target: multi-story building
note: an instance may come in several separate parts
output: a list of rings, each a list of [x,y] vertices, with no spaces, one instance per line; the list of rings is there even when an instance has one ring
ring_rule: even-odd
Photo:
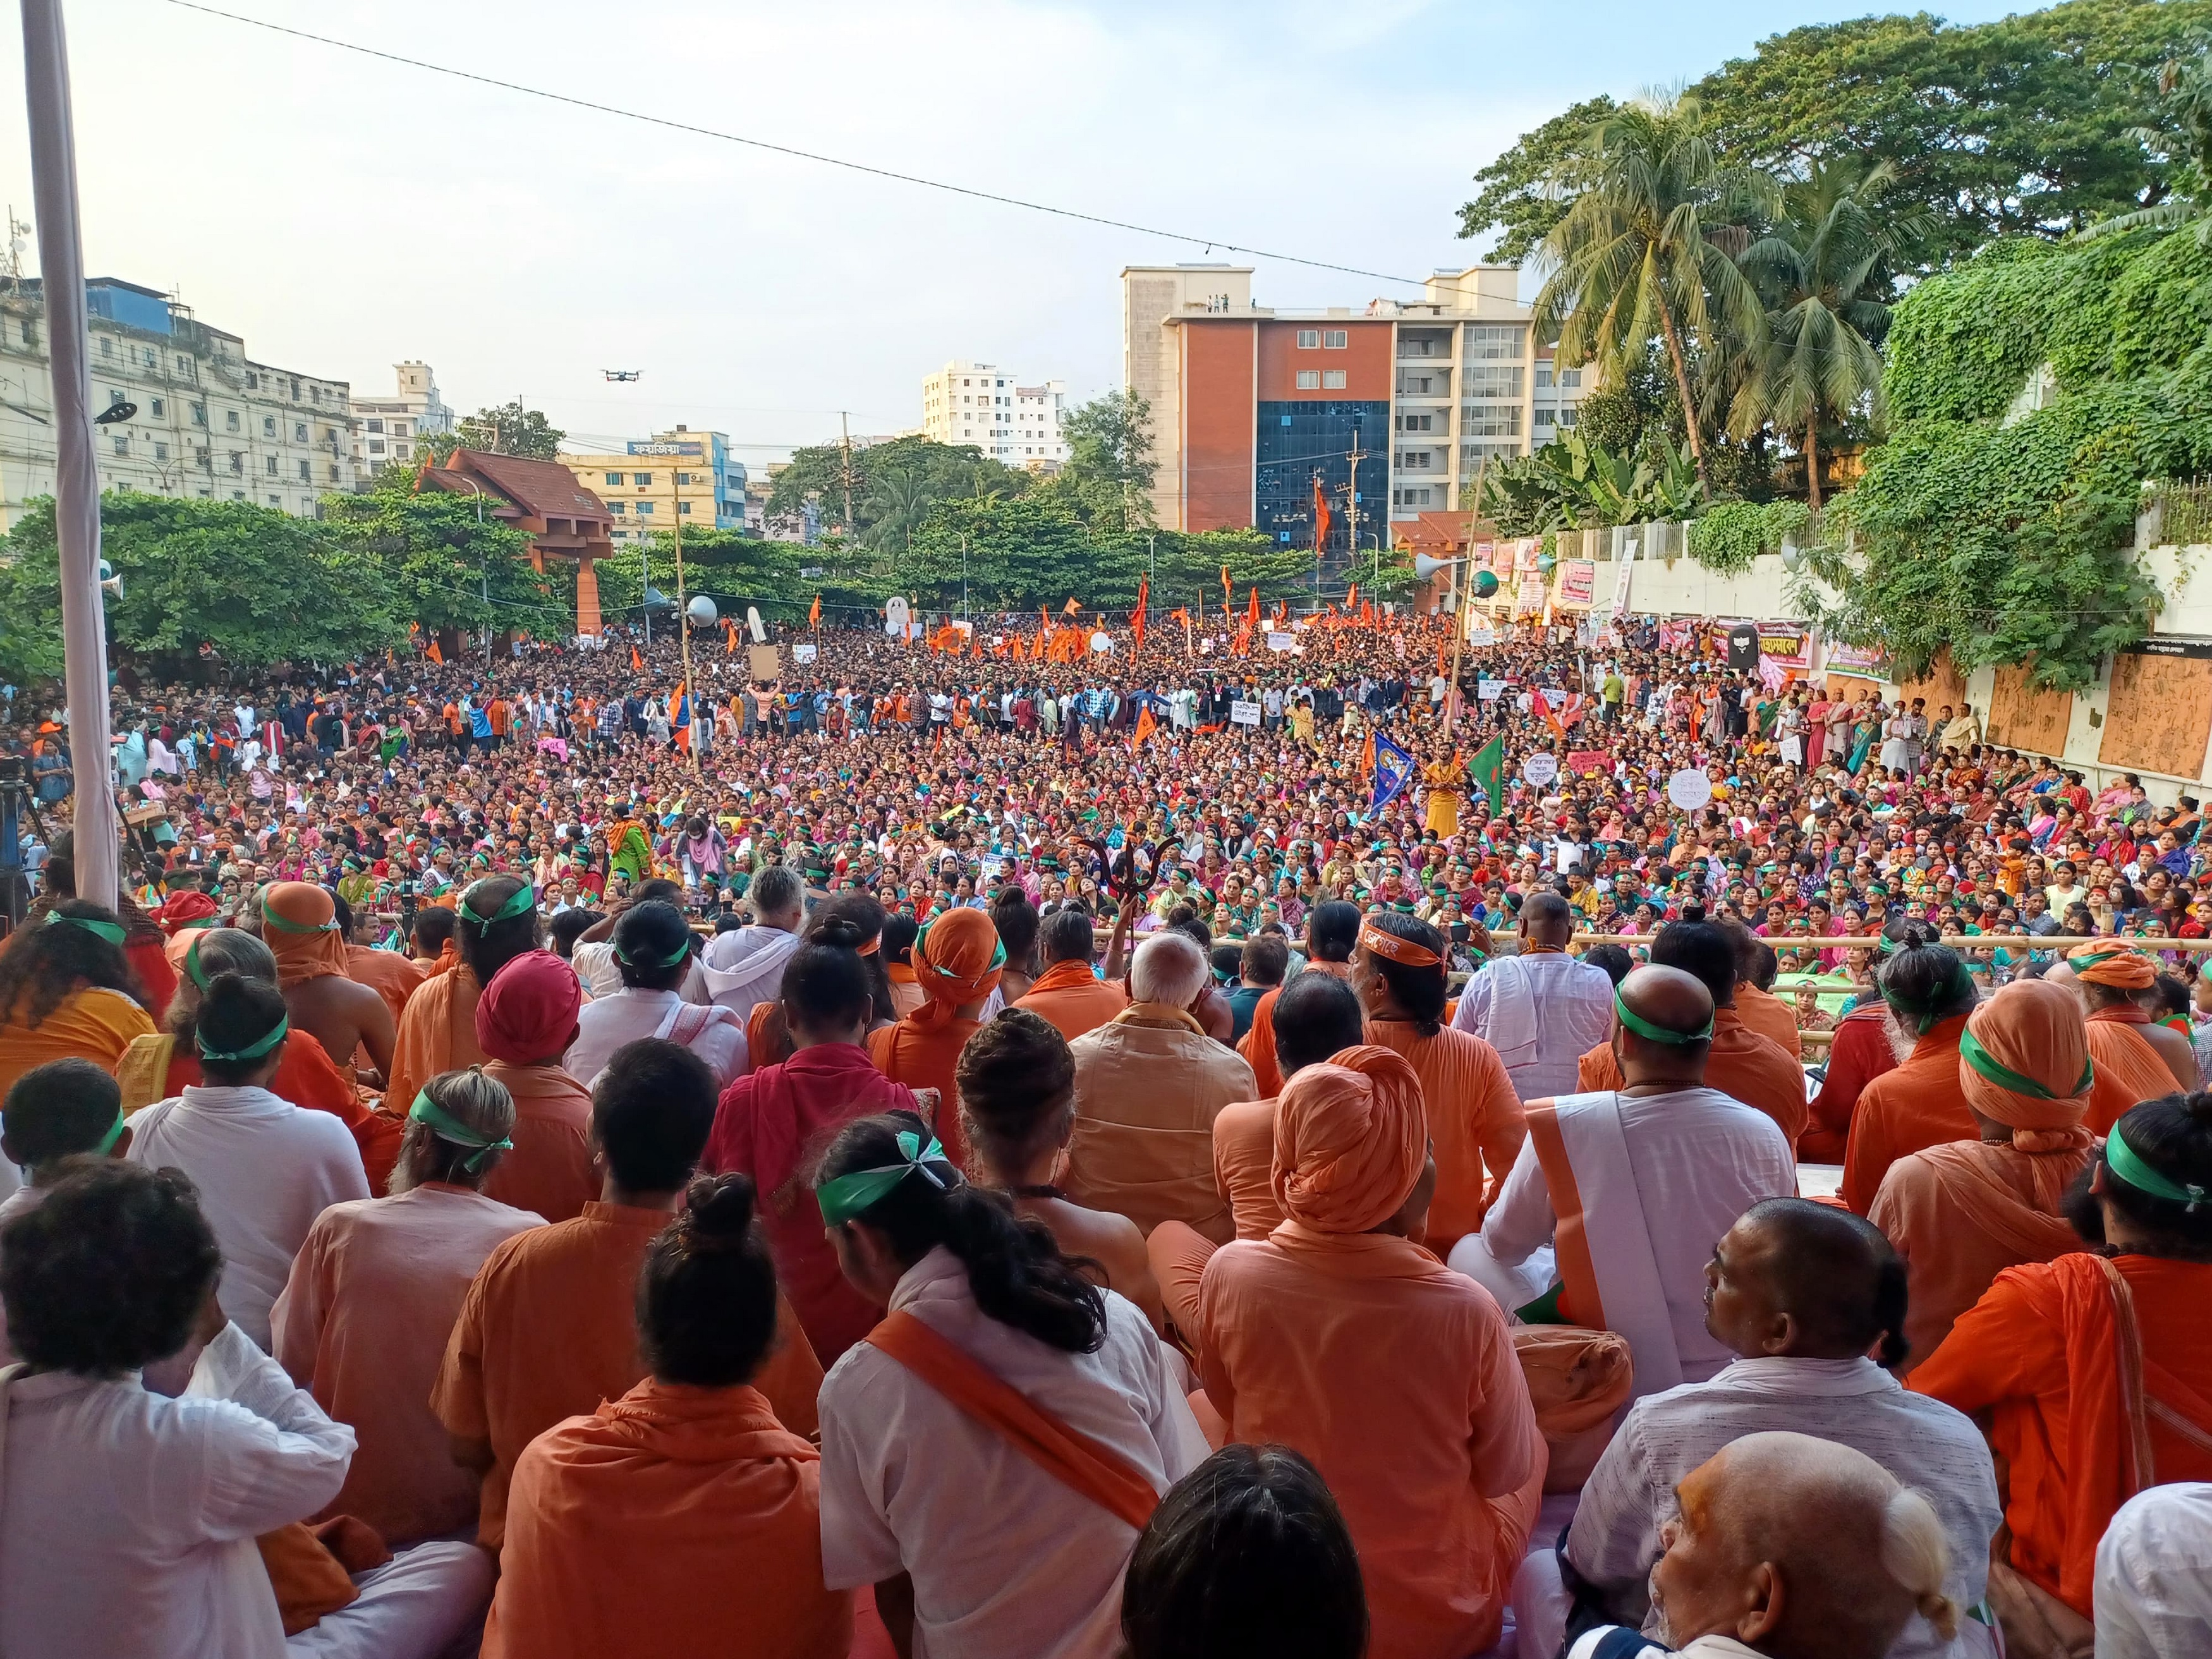
[[[1153,507],[1162,526],[1185,530],[1257,526],[1289,545],[1312,545],[1316,482],[1330,507],[1329,549],[1388,544],[1391,521],[1462,507],[1463,492],[1489,460],[1525,454],[1573,423],[1584,372],[1554,372],[1549,343],[1534,340],[1512,267],[1480,267],[1436,274],[1418,301],[1373,301],[1365,308],[1297,312],[1258,307],[1249,297],[1249,268],[1218,265],[1125,269],[1125,369],[1130,389],[1151,404],[1157,473]]]
[[[413,359],[395,365],[397,392],[390,397],[355,396],[351,401],[353,457],[357,472],[367,477],[395,463],[413,470],[423,457],[419,447],[422,436],[451,432],[456,424],[453,410],[443,403],[428,364]]]
[[[1065,382],[1055,380],[1024,384],[1019,376],[992,364],[953,361],[923,382],[923,434],[938,443],[975,447],[989,458],[1037,471],[1052,471],[1066,459]]]
[[[672,529],[679,516],[684,525],[741,532],[746,528],[747,477],[744,465],[731,458],[726,434],[693,430],[682,424],[647,440],[629,441],[622,453],[587,453],[562,451],[558,460],[602,500],[613,517],[612,539],[621,541]]]
[[[244,501],[301,516],[315,516],[323,493],[353,489],[357,475],[349,437],[349,383],[258,363],[246,354],[241,337],[200,322],[184,304],[152,289],[105,277],[87,280],[88,362],[94,409],[133,404],[133,415],[97,429],[96,453],[99,486],[183,496]],[[27,500],[54,492],[56,464],[52,392],[44,294],[40,278],[0,279],[0,516],[12,527]]]

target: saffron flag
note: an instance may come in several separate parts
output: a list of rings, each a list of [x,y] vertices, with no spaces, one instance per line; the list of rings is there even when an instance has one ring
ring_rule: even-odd
[[[441,647],[434,637],[428,647],[426,654],[432,662],[442,665],[444,659]]]
[[[1066,601],[1061,615],[1065,617],[1077,615],[1081,608],[1078,599],[1072,597]]]
[[[1140,745],[1153,735],[1157,729],[1158,723],[1151,708],[1148,704],[1141,708],[1134,729],[1133,744]]]
[[[1132,623],[1134,650],[1141,653],[1145,637],[1149,586],[1148,576],[1140,578],[1139,593]]]
[[[1257,629],[1261,620],[1260,599],[1256,586],[1250,587],[1247,611],[1246,626],[1248,630]]]
[[[1347,614],[1357,612],[1358,605],[1357,582],[1352,582],[1348,586],[1345,605],[1345,608]]]
[[[633,645],[631,651],[631,665],[634,672],[643,672],[644,662],[636,647]]]
[[[1493,813],[1502,809],[1504,799],[1502,777],[1504,758],[1503,734],[1492,738],[1468,763],[1468,775],[1474,786],[1481,791],[1490,809]]]
[[[1402,793],[1416,771],[1413,757],[1386,735],[1376,735],[1370,811],[1378,811]]]
[[[1313,481],[1313,494],[1315,527],[1314,546],[1317,550],[1325,544],[1333,526],[1333,514],[1328,503],[1325,485],[1317,473]]]
[[[818,629],[822,609],[821,597],[818,592],[814,599],[810,610],[808,619],[810,629]]]
[[[1220,579],[1224,592],[1225,606],[1232,596],[1232,588],[1228,567],[1224,564],[1220,567]]]
[[[983,645],[980,630],[970,630],[970,657],[975,659],[981,659],[983,654]]]

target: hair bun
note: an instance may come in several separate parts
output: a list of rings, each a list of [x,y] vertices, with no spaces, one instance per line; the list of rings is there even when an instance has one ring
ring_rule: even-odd
[[[680,1221],[692,1249],[712,1250],[743,1248],[755,1216],[756,1188],[750,1176],[735,1172],[715,1176],[697,1176],[686,1191],[684,1212]]]
[[[820,921],[813,927],[812,937],[815,942],[836,948],[856,950],[865,942],[867,936],[858,923],[846,918],[832,917]]]

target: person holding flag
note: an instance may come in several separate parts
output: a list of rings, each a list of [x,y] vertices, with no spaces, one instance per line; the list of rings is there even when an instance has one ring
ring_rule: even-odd
[[[1372,792],[1370,811],[1378,813],[1401,793],[1418,770],[1413,756],[1385,734],[1376,732],[1373,739]]]

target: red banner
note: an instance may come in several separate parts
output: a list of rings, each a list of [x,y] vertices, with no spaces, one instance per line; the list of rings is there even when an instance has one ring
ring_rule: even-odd
[[[1607,750],[1570,750],[1565,758],[1566,771],[1580,775],[1610,775],[1613,763],[1613,756]]]

